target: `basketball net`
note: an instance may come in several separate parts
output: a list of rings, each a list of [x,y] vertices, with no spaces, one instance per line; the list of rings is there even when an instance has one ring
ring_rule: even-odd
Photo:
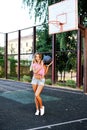
[[[63,27],[64,23],[62,23],[59,21],[49,21],[49,24],[52,24],[57,27],[59,31],[63,31]]]

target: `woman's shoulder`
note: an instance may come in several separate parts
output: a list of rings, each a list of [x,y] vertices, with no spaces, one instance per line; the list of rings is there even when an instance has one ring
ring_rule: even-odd
[[[37,63],[35,62],[31,65],[33,66],[37,66]]]

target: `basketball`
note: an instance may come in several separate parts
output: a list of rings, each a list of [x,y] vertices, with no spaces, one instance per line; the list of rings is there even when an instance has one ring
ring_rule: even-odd
[[[49,64],[50,64],[52,60],[51,56],[47,55],[45,55],[44,54],[43,59],[44,64],[48,65]]]

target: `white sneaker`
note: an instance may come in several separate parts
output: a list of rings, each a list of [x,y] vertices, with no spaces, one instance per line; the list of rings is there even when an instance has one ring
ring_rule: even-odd
[[[40,110],[40,115],[43,116],[45,112],[45,107],[43,106]]]
[[[39,110],[36,110],[35,115],[39,115]]]

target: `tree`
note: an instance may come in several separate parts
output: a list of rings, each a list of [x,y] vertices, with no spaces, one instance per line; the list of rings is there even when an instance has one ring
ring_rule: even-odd
[[[24,4],[28,6],[29,10],[29,14],[33,15],[32,14],[32,10],[35,15],[35,22],[38,17],[41,21],[41,17],[42,19],[45,14],[44,21],[44,22],[48,22],[48,6],[54,4],[55,3],[57,3],[63,0],[36,0],[38,1],[32,0],[23,0]],[[87,26],[87,0],[78,0],[78,8],[79,16],[82,16],[82,18],[84,26]]]
[[[4,47],[0,47],[0,77],[3,77],[5,73],[4,68],[4,63],[5,65],[4,60]]]
[[[49,36],[48,32],[48,28],[47,24],[44,24],[43,26],[38,29],[37,30],[37,37],[38,35],[37,44],[36,43],[37,47],[36,47],[39,52],[46,52],[51,53],[52,51],[52,45],[51,36]]]
[[[0,47],[0,55],[3,55],[4,53],[4,47]]]
[[[59,43],[60,43],[58,47],[56,49],[56,53],[57,57],[56,59],[57,65],[56,65],[58,70],[61,74],[61,78],[62,76],[62,72],[64,72],[64,75],[66,71],[70,72],[72,69],[73,71],[76,70],[76,55],[77,41],[75,35],[76,37],[76,31],[72,31],[70,32],[59,34],[57,35],[57,39],[58,37],[57,42],[59,39]],[[64,78],[63,80],[65,80]]]

